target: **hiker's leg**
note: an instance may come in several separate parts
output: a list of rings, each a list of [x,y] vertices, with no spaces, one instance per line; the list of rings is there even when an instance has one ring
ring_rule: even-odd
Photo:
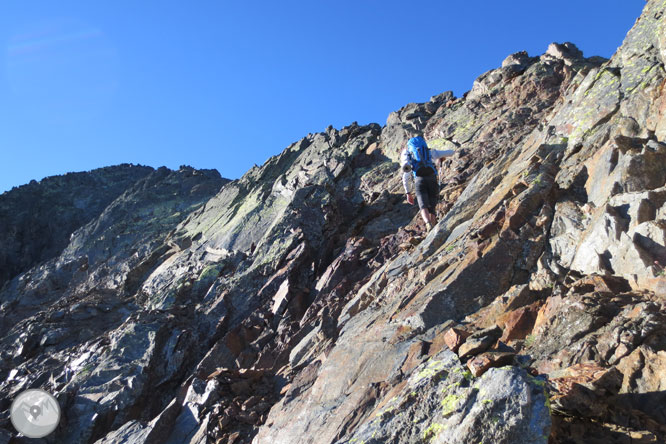
[[[439,186],[436,175],[433,175],[426,178],[426,184],[428,196],[428,218],[429,222],[433,227],[437,224],[436,209],[436,205],[438,201],[439,197]]]
[[[429,211],[429,217],[431,225],[434,226],[437,224],[437,219],[434,211],[430,210],[432,211]]]
[[[432,224],[432,220],[431,216],[432,216],[427,208],[423,208],[420,212],[423,220],[426,225],[430,223],[431,224]]]
[[[428,223],[430,222],[429,214],[428,209],[431,205],[429,198],[428,185],[424,177],[416,176],[415,179],[415,192],[420,210],[423,220]]]
[[[436,205],[439,191],[436,174],[428,176],[417,176],[415,179],[415,185],[416,193],[422,218],[428,231],[437,224],[436,211]]]

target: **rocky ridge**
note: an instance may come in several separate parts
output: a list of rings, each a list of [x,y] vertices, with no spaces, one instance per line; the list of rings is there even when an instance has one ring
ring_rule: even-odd
[[[84,173],[70,173],[66,175],[47,178],[39,182],[33,181],[29,184],[2,194],[0,202],[0,243],[4,246],[0,252],[0,287],[8,280],[42,262],[55,257],[67,246],[71,233],[92,220],[130,185],[149,173],[153,169],[141,166],[122,165],[114,167],[103,168]]]
[[[29,387],[43,387],[57,395],[64,414],[58,430],[43,442],[102,443],[384,443],[464,443],[666,442],[666,344],[665,229],[666,179],[664,95],[666,37],[663,1],[651,0],[612,59],[586,58],[572,43],[552,44],[540,58],[519,52],[476,80],[471,91],[459,99],[448,92],[390,114],[384,127],[355,125],[311,134],[229,184],[208,171],[159,169],[138,180],[71,236],[70,242],[53,256],[8,280],[0,292],[3,326],[0,396],[0,442],[18,441],[6,415],[12,396]],[[404,202],[396,159],[413,128],[422,130],[433,147],[449,145],[457,152],[441,166],[440,222],[427,236],[415,209]]]

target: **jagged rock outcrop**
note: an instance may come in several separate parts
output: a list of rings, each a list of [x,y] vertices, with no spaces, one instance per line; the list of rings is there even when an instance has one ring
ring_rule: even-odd
[[[66,175],[47,178],[39,182],[34,181],[27,185],[15,188],[0,195],[0,284],[0,288],[8,280],[40,263],[58,256],[67,245],[71,234],[76,230],[98,216],[104,208],[135,182],[151,172],[153,168],[130,165],[121,165],[114,167],[103,168],[84,173],[70,173]]]
[[[210,171],[158,169],[136,182],[71,237],[53,258],[22,271],[2,289],[0,437],[13,434],[5,414],[11,398],[26,387],[43,387],[57,395],[64,414],[60,427],[46,442],[99,443],[381,443],[385,442],[610,443],[666,441],[665,383],[666,365],[666,231],[666,158],[664,102],[665,2],[652,0],[612,59],[586,58],[572,43],[552,44],[540,58],[522,52],[508,56],[500,67],[481,76],[462,99],[448,92],[389,114],[385,127],[353,125],[308,136],[229,184]],[[405,202],[396,160],[411,131],[421,129],[433,147],[446,146],[457,151],[441,168],[440,222],[427,236],[415,209]]]
[[[142,408],[138,398],[166,378],[180,371],[177,326],[187,321],[174,319],[173,314],[142,310],[140,299],[128,297],[144,275],[179,248],[170,233],[186,216],[213,196],[225,182],[217,172],[182,167],[178,172],[160,168],[132,183],[93,220],[72,233],[69,244],[60,255],[39,265],[9,281],[2,289],[2,329],[0,374],[3,378],[1,402],[4,411],[14,394],[27,387],[42,386],[59,387],[58,399],[66,413],[57,439],[73,442],[86,442],[117,421],[124,423],[125,408]],[[189,346],[183,337],[181,347]]]

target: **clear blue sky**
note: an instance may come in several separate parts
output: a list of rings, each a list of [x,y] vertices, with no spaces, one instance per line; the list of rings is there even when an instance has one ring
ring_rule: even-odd
[[[176,1],[4,0],[0,14],[0,191],[51,175],[123,163],[137,163],[153,166],[215,168],[225,177],[236,178],[309,133],[322,131],[330,124],[339,129],[353,122],[384,124],[389,113],[410,102],[428,101],[429,97],[451,89],[458,96],[470,89],[475,77],[498,66],[508,54],[525,49],[532,55],[542,55],[550,42],[575,42],[586,55],[611,56],[646,4],[643,0],[586,0],[547,2],[529,0],[493,1],[427,0],[409,3],[394,0],[282,1]]]

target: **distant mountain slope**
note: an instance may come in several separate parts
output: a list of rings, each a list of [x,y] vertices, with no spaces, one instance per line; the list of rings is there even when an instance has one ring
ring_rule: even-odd
[[[101,168],[89,172],[77,173],[51,177],[13,189],[0,195],[0,268],[0,288],[8,280],[37,264],[57,256],[66,246],[72,233],[99,215],[104,208],[131,185],[151,172],[152,168],[140,166],[121,165],[113,167]]]

